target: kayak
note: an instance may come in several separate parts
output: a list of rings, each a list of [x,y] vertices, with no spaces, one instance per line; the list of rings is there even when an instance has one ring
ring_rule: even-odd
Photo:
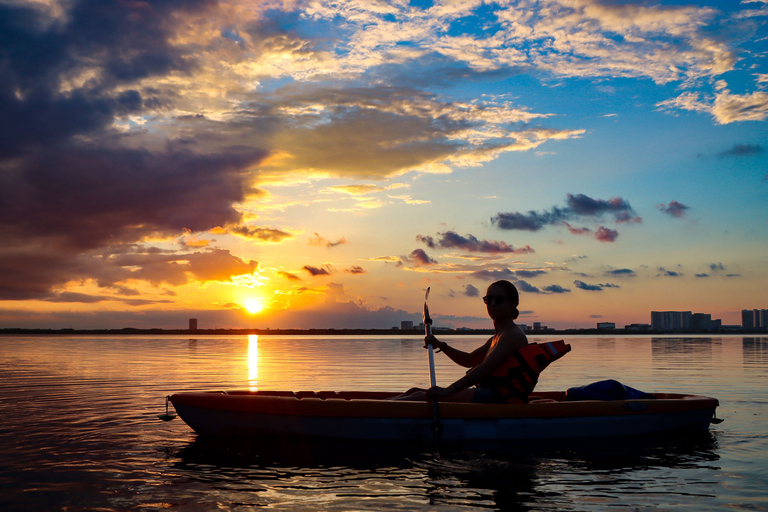
[[[439,402],[437,420],[431,403],[393,400],[399,393],[390,392],[280,391],[233,391],[189,392],[173,394],[169,399],[183,421],[201,436],[246,436],[261,439],[273,437],[296,437],[321,439],[381,441],[432,441],[438,434],[441,441],[522,441],[635,436],[691,431],[706,431],[714,418],[718,399],[686,394],[656,393],[647,399],[567,401],[565,391],[535,392],[527,404],[491,404]]]

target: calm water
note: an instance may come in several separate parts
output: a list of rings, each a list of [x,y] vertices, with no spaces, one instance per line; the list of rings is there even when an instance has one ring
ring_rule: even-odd
[[[240,337],[0,337],[0,510],[200,511],[265,509],[327,511],[382,510],[684,510],[768,510],[768,337],[570,337],[573,351],[544,372],[537,390],[558,390],[611,377],[646,391],[690,392],[719,398],[718,416],[726,420],[701,438],[664,439],[636,446],[615,443],[530,449],[440,451],[385,447],[277,446],[269,450],[241,445],[203,442],[180,420],[161,422],[165,395],[178,391],[227,389],[354,390],[398,390],[429,383],[427,356],[417,337]],[[463,373],[440,354],[436,355],[438,384],[447,385]],[[477,337],[444,337],[458,348],[471,349],[484,340]]]

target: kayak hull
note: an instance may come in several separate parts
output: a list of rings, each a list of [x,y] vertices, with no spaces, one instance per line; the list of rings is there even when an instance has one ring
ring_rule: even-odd
[[[219,391],[175,394],[170,399],[179,415],[198,434],[215,437],[246,436],[261,439],[273,437],[296,437],[326,439],[384,441],[429,441],[435,438],[435,424],[431,403],[387,400],[396,393],[372,392],[277,392]],[[706,431],[719,403],[716,399],[692,395],[658,394],[657,399],[565,402],[563,392],[541,392],[528,404],[481,404],[439,403],[440,441],[517,441],[636,436],[681,431]]]

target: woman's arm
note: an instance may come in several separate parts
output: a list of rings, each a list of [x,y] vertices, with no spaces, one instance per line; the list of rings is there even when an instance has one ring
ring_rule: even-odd
[[[492,338],[488,340],[485,344],[469,353],[456,349],[432,336],[425,337],[425,346],[431,342],[434,348],[441,350],[447,356],[458,365],[469,368],[476,366],[481,364],[487,353],[491,343]]]

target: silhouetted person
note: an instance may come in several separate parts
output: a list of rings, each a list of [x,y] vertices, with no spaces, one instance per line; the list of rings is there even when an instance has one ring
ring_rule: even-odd
[[[425,337],[425,348],[430,343],[459,365],[471,369],[461,378],[446,388],[435,386],[429,389],[413,388],[394,398],[400,400],[426,400],[430,397],[446,397],[443,401],[489,403],[526,402],[527,393],[510,388],[519,388],[518,383],[509,381],[518,373],[507,369],[518,367],[517,351],[528,345],[527,337],[519,326],[514,323],[519,314],[519,295],[515,286],[509,281],[501,280],[490,285],[483,300],[494,326],[494,334],[487,342],[470,353],[464,352],[453,347],[431,335]]]

